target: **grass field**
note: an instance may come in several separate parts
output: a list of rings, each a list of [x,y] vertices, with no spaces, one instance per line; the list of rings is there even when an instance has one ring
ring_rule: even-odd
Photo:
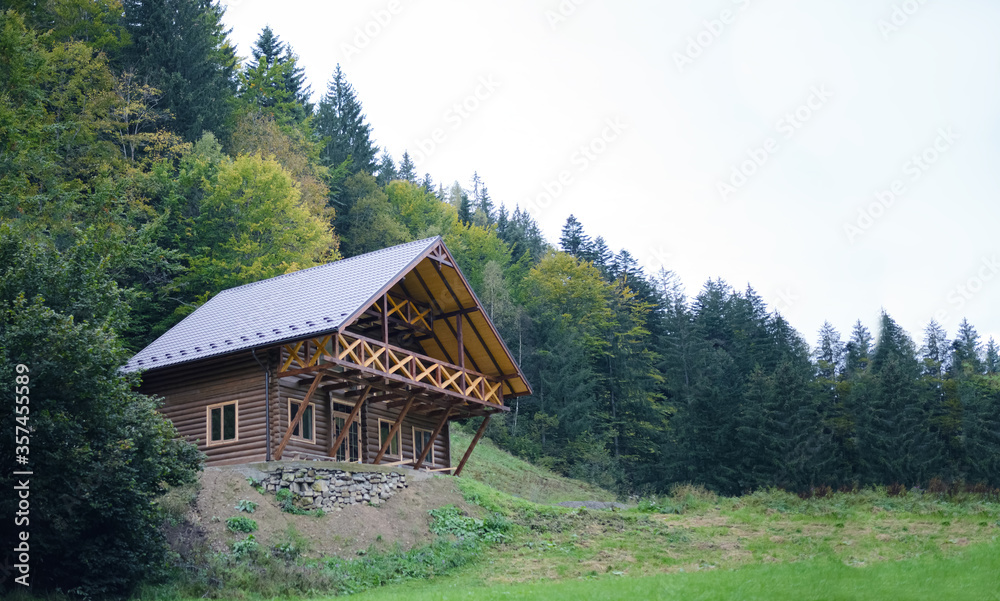
[[[559,601],[675,599],[680,600],[802,601],[811,600],[894,601],[925,600],[930,601],[953,600],[988,601],[1000,599],[1000,547],[995,543],[970,548],[949,557],[931,556],[896,562],[888,562],[862,567],[852,567],[840,562],[819,560],[797,563],[747,566],[739,569],[670,574],[637,578],[607,576],[599,578],[547,581],[488,587],[470,585],[460,579],[445,579],[387,587],[351,597],[357,601],[492,600],[543,600]]]

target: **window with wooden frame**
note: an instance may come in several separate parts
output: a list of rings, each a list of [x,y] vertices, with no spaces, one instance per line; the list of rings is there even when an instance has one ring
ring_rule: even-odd
[[[396,431],[386,451],[385,456],[401,458],[401,429]],[[379,419],[379,449],[383,446],[391,430],[394,423],[393,421]]]
[[[420,457],[426,447],[431,445],[431,441],[432,431],[419,428],[413,426],[413,448],[414,452],[413,456],[414,462]],[[432,446],[425,458],[423,464],[434,464],[434,450]]]
[[[207,445],[211,446],[233,442],[238,440],[239,427],[238,422],[238,400],[210,405],[206,409],[206,419]]]
[[[336,461],[361,463],[361,417],[359,412],[350,425],[348,433],[338,449],[336,449],[333,455]],[[341,399],[335,397],[332,401],[332,419],[331,444],[335,441],[344,427],[354,406]]]
[[[291,439],[315,444],[315,429],[314,425],[315,409],[315,403],[310,403],[307,407],[299,423],[293,429]],[[292,399],[288,399],[288,416],[289,424],[293,420],[301,405],[301,401],[297,401]]]

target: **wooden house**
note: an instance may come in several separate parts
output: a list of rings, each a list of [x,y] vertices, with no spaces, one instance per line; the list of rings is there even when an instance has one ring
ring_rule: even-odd
[[[297,458],[400,465],[459,473],[493,413],[509,410],[504,400],[529,393],[531,387],[439,236],[385,249],[222,291],[132,358],[123,369],[142,372],[141,392],[165,398],[162,410],[184,436],[206,454],[209,466]],[[487,416],[458,466],[451,465],[448,422],[472,416]]]

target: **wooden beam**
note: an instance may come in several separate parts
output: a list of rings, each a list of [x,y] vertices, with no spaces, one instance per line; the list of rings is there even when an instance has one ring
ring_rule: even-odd
[[[274,460],[280,460],[284,449],[291,437],[294,429],[300,422],[307,408],[312,397],[323,378],[325,373],[320,371],[317,375],[302,401],[293,419],[289,424],[286,432],[274,454]]]
[[[412,272],[417,278],[418,282],[427,294],[431,302],[433,308],[438,312],[443,312],[425,281],[420,274],[416,267]],[[455,363],[447,348],[441,341],[434,331],[432,329],[431,335],[444,354],[449,363]],[[448,320],[444,320],[446,325],[454,332],[453,328]]]
[[[442,418],[437,425],[430,438],[429,442],[424,449],[414,465],[414,469],[419,469],[428,453],[433,446],[437,438],[450,416],[452,411],[452,407],[449,407]]]
[[[389,343],[388,336],[388,321],[389,323],[388,314],[388,292],[382,296],[382,335],[384,344],[388,347]]]
[[[453,317],[472,313],[477,312],[481,310],[477,305],[476,307],[462,308],[458,310],[434,316],[437,318],[441,318],[445,319]]]
[[[491,415],[487,414],[483,421],[461,461],[455,473],[455,476],[459,476],[471,454],[484,432],[490,420]]]
[[[334,458],[336,457],[336,451],[343,442],[346,437],[351,425],[357,416],[368,395],[373,386],[368,385],[359,399],[356,403],[345,423],[344,427],[329,448],[327,455]],[[349,455],[346,459],[350,460]],[[359,453],[362,451],[359,448]]]
[[[445,276],[439,265],[432,262],[432,265],[451,296],[459,307],[463,306],[457,295]],[[496,361],[474,324],[471,324],[474,332],[485,350],[493,362],[498,372],[502,373],[503,370]],[[474,359],[470,356],[469,358],[472,362],[475,370],[480,373],[485,373],[478,365]],[[451,327],[449,322],[445,319],[445,323]],[[453,334],[458,334],[452,329]],[[464,347],[461,351],[464,355]],[[473,294],[470,287],[470,293]]]
[[[387,437],[374,460],[372,463],[377,465],[380,461],[390,445],[393,438],[399,430],[403,420],[408,412],[416,395],[413,395],[401,411],[396,421],[393,425]],[[402,443],[400,439],[400,456],[403,452]]]

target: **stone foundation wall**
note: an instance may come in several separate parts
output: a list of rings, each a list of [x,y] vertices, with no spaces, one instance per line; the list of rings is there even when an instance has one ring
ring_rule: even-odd
[[[274,469],[261,483],[267,491],[275,494],[282,489],[290,489],[295,496],[295,504],[304,509],[312,509],[337,510],[344,506],[365,503],[380,505],[407,486],[406,476],[395,472],[386,473],[374,472],[348,472],[336,469],[296,467],[285,466]]]

